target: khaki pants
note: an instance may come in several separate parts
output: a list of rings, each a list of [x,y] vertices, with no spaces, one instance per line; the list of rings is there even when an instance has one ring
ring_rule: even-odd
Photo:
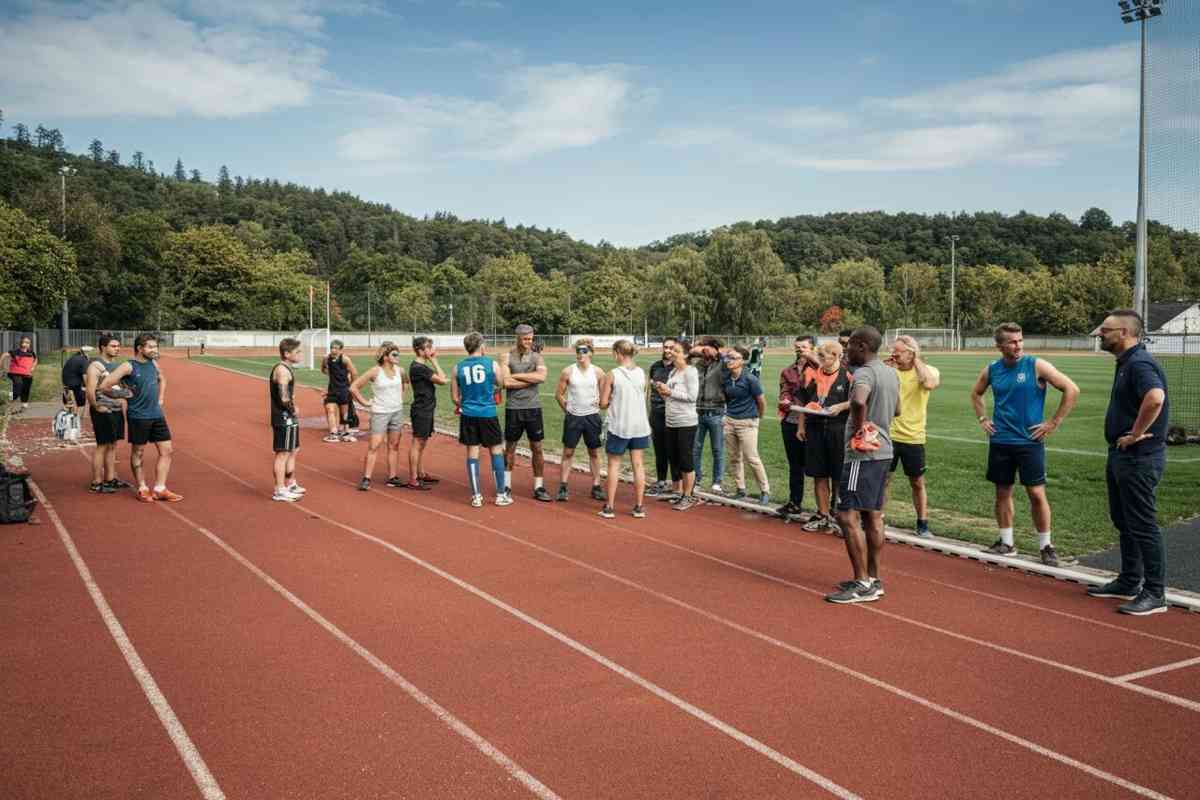
[[[744,490],[746,486],[745,477],[745,464],[749,464],[754,473],[760,492],[769,493],[770,489],[766,471],[758,452],[759,419],[734,419],[727,416],[723,418],[723,431],[728,462],[735,478],[737,488]]]

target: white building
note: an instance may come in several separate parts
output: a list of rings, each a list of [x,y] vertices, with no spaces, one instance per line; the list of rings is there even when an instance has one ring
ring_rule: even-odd
[[[1179,301],[1175,302],[1151,303],[1149,307],[1149,318],[1147,322],[1148,332],[1152,334],[1157,333],[1171,333],[1175,334],[1192,333],[1200,334],[1200,301]]]

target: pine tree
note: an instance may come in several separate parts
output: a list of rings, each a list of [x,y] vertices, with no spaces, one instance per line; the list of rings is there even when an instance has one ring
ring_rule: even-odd
[[[187,177],[181,158],[177,158],[174,170],[174,178],[178,181],[185,181]]]
[[[95,164],[99,164],[102,163],[104,156],[104,150],[102,142],[98,139],[93,139],[89,146],[89,151]]]
[[[48,148],[50,141],[50,131],[44,126],[39,124],[35,130],[35,146],[40,149]]]
[[[59,129],[55,128],[48,131],[49,141],[49,148],[51,152],[62,154],[66,152],[65,141],[63,135]]]
[[[120,166],[121,161],[119,152],[114,149],[107,152],[107,163],[111,166]]]
[[[218,189],[223,198],[229,194],[233,189],[233,184],[227,166],[223,165],[219,168]]]
[[[139,150],[134,152],[131,161],[131,166],[140,171],[145,171],[144,153]]]
[[[17,123],[14,127],[14,139],[18,145],[28,147],[31,143],[31,137],[27,126],[23,123]]]
[[[190,172],[190,182],[195,183],[202,183],[202,177],[200,171],[197,169],[192,169]]]

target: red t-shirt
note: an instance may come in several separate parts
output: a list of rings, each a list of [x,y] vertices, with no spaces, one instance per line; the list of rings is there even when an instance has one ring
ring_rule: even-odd
[[[36,353],[32,351],[23,351],[19,349],[9,351],[10,361],[8,369],[9,374],[28,376],[32,376],[37,359]]]

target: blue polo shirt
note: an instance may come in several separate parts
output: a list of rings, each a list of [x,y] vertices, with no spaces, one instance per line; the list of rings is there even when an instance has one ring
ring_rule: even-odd
[[[744,367],[739,377],[734,379],[731,374],[727,374],[722,383],[726,403],[725,416],[734,419],[751,419],[759,417],[756,398],[763,394],[760,381]]]
[[[1163,369],[1143,345],[1139,344],[1120,354],[1116,360],[1116,370],[1105,419],[1105,437],[1110,447],[1115,447],[1116,440],[1130,431],[1135,423],[1143,397],[1151,390],[1157,388],[1167,394],[1167,381]],[[1127,452],[1146,453],[1156,451],[1166,446],[1166,436],[1168,428],[1169,401],[1164,397],[1164,404],[1157,418],[1146,431],[1153,436],[1130,448]]]

